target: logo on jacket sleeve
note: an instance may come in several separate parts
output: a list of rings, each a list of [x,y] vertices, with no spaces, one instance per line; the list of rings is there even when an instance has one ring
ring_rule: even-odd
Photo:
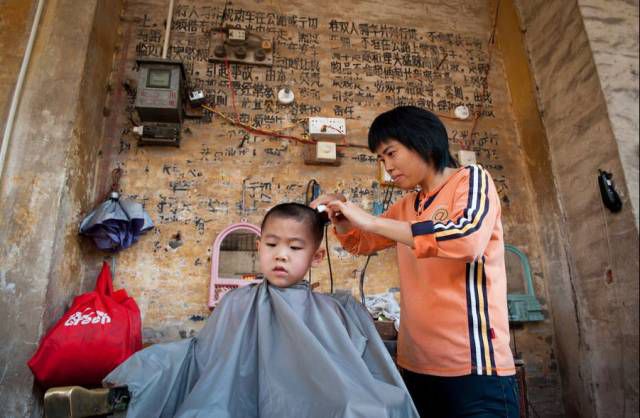
[[[449,215],[448,211],[444,206],[440,206],[435,209],[430,219],[434,222],[443,222],[449,219]]]

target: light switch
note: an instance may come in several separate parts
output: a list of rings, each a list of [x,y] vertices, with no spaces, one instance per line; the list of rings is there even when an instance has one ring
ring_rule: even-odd
[[[337,156],[336,151],[336,144],[332,142],[328,142],[318,141],[316,145],[316,158],[319,160],[335,160]]]
[[[474,151],[468,150],[462,150],[458,151],[458,162],[461,166],[465,166],[472,165],[476,164],[476,156]]]

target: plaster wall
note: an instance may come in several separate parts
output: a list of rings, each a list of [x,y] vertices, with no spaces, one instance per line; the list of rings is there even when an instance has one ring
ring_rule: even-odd
[[[637,229],[639,217],[638,208],[640,200],[638,175],[639,157],[639,70],[639,0],[607,0],[578,0],[578,7],[583,17],[584,29],[587,35],[600,81],[624,173],[624,179],[619,177],[618,182],[626,181],[629,201],[633,209]]]
[[[100,139],[102,127],[102,110],[112,59],[119,2],[51,0],[46,2],[25,81],[1,186],[0,205],[0,317],[5,318],[0,325],[0,333],[3,339],[0,349],[0,395],[3,416],[20,417],[41,415],[39,403],[42,393],[32,390],[33,378],[25,363],[34,352],[41,337],[51,324],[58,319],[73,297],[93,284],[83,282],[85,277],[93,278],[101,255],[84,249],[82,241],[77,238],[77,226],[81,215],[93,205],[93,167],[96,163],[96,145]]]
[[[549,288],[558,308],[554,312],[557,333],[556,337],[563,359],[561,363],[567,415],[584,417],[637,416],[638,410],[638,234],[629,184],[619,180],[617,185],[623,197],[624,208],[619,214],[611,214],[601,203],[596,177],[599,167],[612,172],[617,179],[624,179],[624,165],[620,157],[619,146],[608,110],[606,95],[590,42],[578,4],[570,1],[516,1],[535,85],[538,103],[549,144],[552,170],[560,208],[562,243],[567,261],[568,279],[552,283]],[[638,86],[628,82],[624,88],[631,92]]]
[[[223,65],[207,63],[212,29],[222,18],[222,8],[201,0],[177,1],[169,55],[185,62],[190,83],[203,89],[224,114],[235,112],[229,81],[237,92],[236,106],[243,121],[303,137],[305,117],[318,115],[346,117],[349,142],[365,145],[368,125],[377,113],[404,102],[432,108],[444,116],[453,147],[473,149],[497,182],[502,200],[506,241],[524,250],[531,260],[535,288],[545,310],[546,321],[514,330],[515,351],[527,364],[529,398],[538,416],[592,416],[632,416],[638,412],[638,260],[637,209],[633,209],[634,186],[633,141],[634,120],[622,104],[637,102],[637,69],[627,55],[612,57],[607,47],[638,48],[616,31],[619,44],[607,44],[606,23],[618,29],[630,22],[627,2],[608,9],[596,1],[513,2],[501,1],[495,46],[489,46],[496,3],[427,1],[417,6],[412,2],[371,0],[351,2],[340,11],[318,9],[313,2],[234,2],[226,17],[227,23],[251,28],[277,40],[279,61],[273,70],[231,65],[230,78]],[[167,3],[159,0],[132,0],[123,5],[109,1],[49,0],[44,11],[0,191],[0,317],[11,319],[0,324],[0,334],[7,336],[0,350],[0,398],[10,417],[40,414],[26,363],[44,332],[59,318],[73,296],[92,288],[103,255],[92,250],[90,242],[76,236],[79,220],[106,195],[112,168],[123,167],[122,191],[144,203],[158,228],[115,258],[116,287],[125,287],[140,303],[146,342],[166,341],[195,334],[206,317],[211,245],[219,231],[243,218],[257,225],[267,207],[284,200],[303,201],[306,182],[315,177],[325,191],[342,191],[371,211],[383,195],[373,157],[357,147],[341,149],[341,167],[305,166],[302,161],[302,147],[292,142],[250,135],[215,116],[185,123],[182,148],[139,147],[130,130],[137,73],[134,63],[137,56],[159,56]],[[1,50],[0,94],[9,98],[26,41],[33,5],[10,1],[1,22],[0,42],[17,46]],[[398,285],[394,251],[385,251],[372,258],[367,271],[366,293],[383,292]],[[337,289],[358,290],[354,275],[365,261],[345,253],[330,235],[330,249]],[[626,204],[622,213],[613,215],[601,208],[595,178],[598,167],[613,171]],[[470,123],[446,118],[460,102],[483,114],[472,137]],[[298,94],[294,107],[276,105],[273,93],[287,84]],[[328,290],[328,270],[323,266],[312,271],[321,291]],[[482,75],[490,62],[487,95],[482,90]],[[249,185],[245,207],[240,206],[243,180]],[[379,63],[362,60],[380,53]],[[521,283],[509,283],[512,290],[521,289]],[[169,245],[181,235],[181,246]]]
[[[35,14],[35,3],[30,1],[11,0],[7,0],[2,3],[2,14],[0,14],[0,48],[2,51],[3,64],[0,70],[0,132],[4,132],[5,125],[5,121],[9,111],[9,106],[12,98],[17,77],[28,39],[34,12]]]
[[[518,14],[513,1],[501,0],[499,4],[497,24],[496,41],[504,57],[503,63],[510,94],[513,113],[520,138],[528,176],[532,186],[536,210],[533,215],[532,223],[542,226],[528,239],[541,247],[544,255],[540,260],[541,272],[547,279],[547,294],[550,317],[556,330],[563,330],[554,336],[553,340],[547,337],[548,344],[554,344],[554,350],[551,355],[554,362],[549,364],[550,369],[557,367],[561,378],[563,398],[574,398],[575,385],[569,384],[572,380],[569,373],[575,369],[573,355],[575,347],[570,342],[576,341],[578,333],[578,325],[575,318],[575,303],[572,294],[570,271],[563,236],[563,224],[551,162],[550,148],[537,103],[537,95],[524,40],[524,32],[520,26]],[[555,398],[558,404],[544,403],[533,404],[530,413],[542,416],[564,416],[564,409],[560,404],[562,400]],[[527,352],[531,339],[536,337],[537,324],[527,324],[525,331],[514,327],[513,332],[514,340],[518,339],[517,347],[524,347],[523,351]],[[529,393],[537,393],[537,385],[541,377],[528,378]]]
[[[471,148],[494,176],[501,198],[506,241],[523,250],[531,259],[535,288],[544,306],[546,321],[516,329],[517,351],[527,364],[529,397],[537,412],[549,417],[563,416],[560,382],[547,289],[555,272],[546,266],[546,250],[537,235],[539,214],[532,178],[512,107],[502,48],[489,44],[496,5],[480,1],[441,2],[369,1],[347,2],[339,12],[305,1],[261,3],[239,1],[228,7],[225,24],[247,27],[275,40],[277,60],[273,68],[230,65],[230,75],[222,63],[208,63],[214,38],[208,32],[221,22],[224,4],[191,0],[177,2],[172,28],[169,57],[184,61],[190,84],[202,89],[220,112],[233,117],[237,109],[241,121],[269,129],[288,127],[283,133],[304,138],[307,116],[345,117],[347,121],[347,141],[365,146],[368,127],[375,115],[396,105],[411,103],[429,107],[443,116],[454,149]],[[216,115],[185,123],[181,148],[140,146],[131,131],[135,117],[132,104],[139,73],[135,67],[136,56],[160,56],[167,2],[152,0],[127,1],[119,29],[119,50],[114,67],[114,88],[108,99],[100,174],[103,188],[107,188],[109,171],[117,166],[123,168],[122,192],[142,201],[158,227],[135,246],[117,255],[116,284],[135,296],[142,311],[145,342],[169,341],[197,333],[208,314],[207,303],[212,244],[220,230],[243,219],[258,225],[267,208],[282,201],[304,202],[307,182],[316,178],[325,192],[342,191],[369,210],[385,195],[378,178],[375,157],[361,148],[341,148],[341,165],[336,168],[304,165],[301,146],[293,141],[251,135]],[[365,259],[347,254],[329,233],[329,243],[335,287],[359,295],[355,274],[364,267]],[[386,291],[399,286],[393,249],[373,256],[367,268],[365,291],[369,294]],[[483,114],[471,136],[473,122],[451,119],[454,106],[463,103]],[[274,93],[287,84],[298,97],[292,106],[277,105]],[[330,290],[327,264],[312,270],[312,281],[319,283],[318,291]],[[515,273],[510,289],[523,289],[519,266],[509,266]],[[487,65],[490,69],[486,95],[482,83]],[[181,246],[175,246],[175,236],[181,236]],[[242,186],[247,186],[243,209]]]

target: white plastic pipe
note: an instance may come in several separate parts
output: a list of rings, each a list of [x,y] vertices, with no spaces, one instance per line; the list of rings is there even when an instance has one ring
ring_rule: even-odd
[[[18,106],[20,99],[24,80],[29,64],[33,45],[35,40],[44,3],[44,0],[38,0],[36,12],[33,20],[29,38],[18,76],[16,84],[11,102],[0,149],[0,181],[4,174],[4,168],[9,146],[12,136],[12,132]]]
[[[167,22],[165,32],[163,49],[162,56],[163,59],[166,59],[169,45],[170,33],[172,22],[173,11],[174,5],[174,0],[170,0],[169,10],[167,18]]]

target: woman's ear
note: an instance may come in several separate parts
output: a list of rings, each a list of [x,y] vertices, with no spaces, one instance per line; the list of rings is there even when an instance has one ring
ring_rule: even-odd
[[[311,266],[312,267],[317,267],[322,261],[326,253],[325,249],[320,247],[315,252],[312,259]]]

